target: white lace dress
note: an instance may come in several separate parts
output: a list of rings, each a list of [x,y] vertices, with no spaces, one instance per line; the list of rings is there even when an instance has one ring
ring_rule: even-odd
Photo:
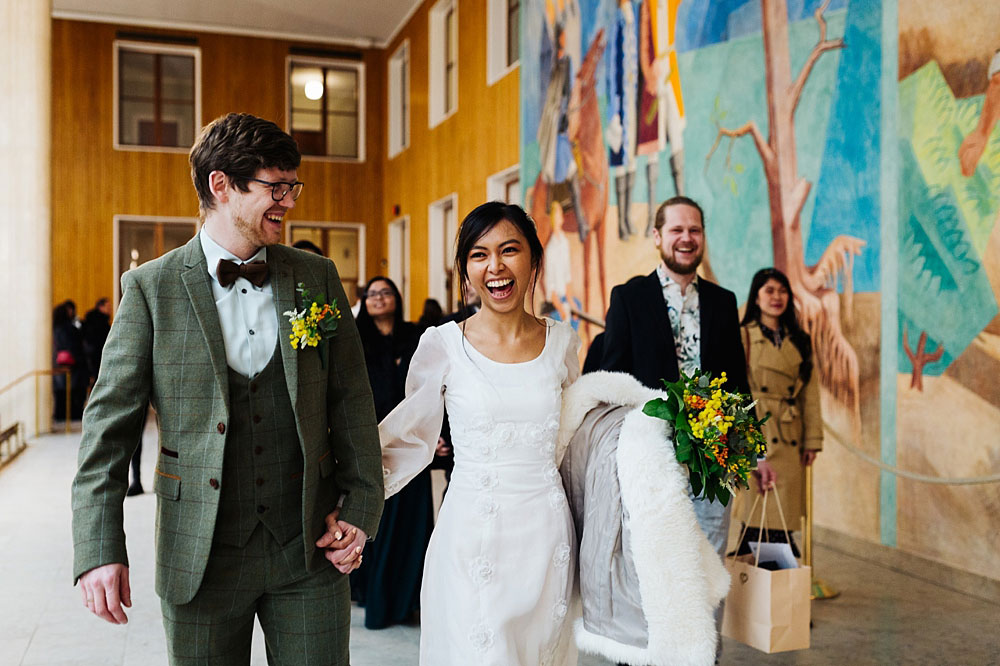
[[[447,405],[455,456],[455,468],[426,555],[421,596],[420,663],[426,666],[524,666],[576,664],[576,654],[568,615],[575,563],[575,542],[568,505],[557,468],[556,440],[562,390],[578,377],[578,338],[568,325],[545,320],[549,327],[543,352],[533,360],[522,363],[497,363],[480,354],[464,337],[458,325],[450,323],[425,331],[410,364],[405,400],[379,424],[387,497],[395,492],[431,462]]]

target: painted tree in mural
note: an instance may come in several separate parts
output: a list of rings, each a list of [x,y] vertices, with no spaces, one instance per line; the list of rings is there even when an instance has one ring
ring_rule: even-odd
[[[857,355],[841,330],[838,281],[842,282],[847,316],[851,313],[853,256],[860,254],[864,241],[848,236],[836,237],[815,266],[806,266],[800,216],[813,184],[798,174],[794,115],[806,83],[816,62],[824,53],[844,47],[843,39],[826,39],[827,26],[823,15],[830,0],[825,1],[815,12],[820,37],[797,76],[792,80],[789,49],[787,4],[785,0],[761,0],[765,57],[769,136],[765,138],[755,122],[751,121],[735,129],[720,127],[714,144],[705,160],[710,160],[724,137],[734,140],[750,134],[761,158],[768,188],[773,250],[775,266],[786,273],[791,283],[803,326],[813,340],[816,362],[822,382],[839,400],[850,405],[858,414],[859,398],[859,375]]]

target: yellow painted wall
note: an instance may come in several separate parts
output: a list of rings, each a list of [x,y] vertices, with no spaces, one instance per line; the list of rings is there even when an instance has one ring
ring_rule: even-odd
[[[429,82],[429,12],[435,1],[427,0],[387,47],[385,62],[404,40],[409,39],[411,71],[410,96],[410,146],[385,163],[383,222],[387,225],[392,219],[408,214],[410,221],[410,311],[413,318],[418,316],[428,292],[428,206],[452,193],[457,193],[458,222],[473,208],[486,200],[486,180],[490,176],[519,162],[519,70],[515,69],[491,86],[487,86],[487,58],[486,51],[487,17],[485,0],[458,0],[459,52],[458,74],[459,84],[457,112],[432,129],[428,128]],[[400,205],[400,215],[393,215],[393,205]],[[388,125],[386,108],[383,113],[383,128]],[[376,267],[385,271],[385,263]]]
[[[53,303],[74,298],[82,315],[100,297],[114,294],[113,215],[128,215],[197,217],[197,198],[191,182],[186,153],[123,151],[113,149],[113,44],[118,30],[147,33],[166,32],[99,23],[53,20],[52,221]],[[377,267],[384,246],[382,192],[385,142],[384,133],[385,66],[383,50],[361,50],[366,69],[366,159],[365,163],[331,162],[304,159],[298,177],[307,185],[290,217],[295,220],[361,222],[367,225],[367,266]],[[291,47],[309,47],[301,42],[200,33],[167,33],[196,38],[201,51],[202,99],[202,124],[231,111],[248,112],[285,125],[285,63]],[[325,45],[315,48],[333,50]]]

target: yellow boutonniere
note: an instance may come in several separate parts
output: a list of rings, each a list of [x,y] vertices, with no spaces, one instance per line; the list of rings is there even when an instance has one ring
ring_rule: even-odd
[[[333,335],[336,331],[341,315],[334,298],[329,305],[322,293],[315,299],[310,300],[310,293],[300,281],[296,289],[301,295],[304,308],[300,311],[294,309],[284,312],[283,316],[287,316],[292,327],[292,332],[289,337],[293,348],[302,349],[309,347],[318,347],[322,366],[326,365],[327,346],[318,344],[325,339]]]

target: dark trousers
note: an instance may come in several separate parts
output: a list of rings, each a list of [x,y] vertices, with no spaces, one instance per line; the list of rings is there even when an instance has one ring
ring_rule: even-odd
[[[331,565],[317,573],[306,572],[301,535],[280,546],[266,528],[259,524],[244,547],[233,547],[214,543],[202,584],[192,601],[187,604],[177,605],[160,600],[171,666],[245,666],[249,665],[254,616],[258,618],[264,633],[268,664],[280,666],[349,666],[350,603],[348,577],[340,573]]]

